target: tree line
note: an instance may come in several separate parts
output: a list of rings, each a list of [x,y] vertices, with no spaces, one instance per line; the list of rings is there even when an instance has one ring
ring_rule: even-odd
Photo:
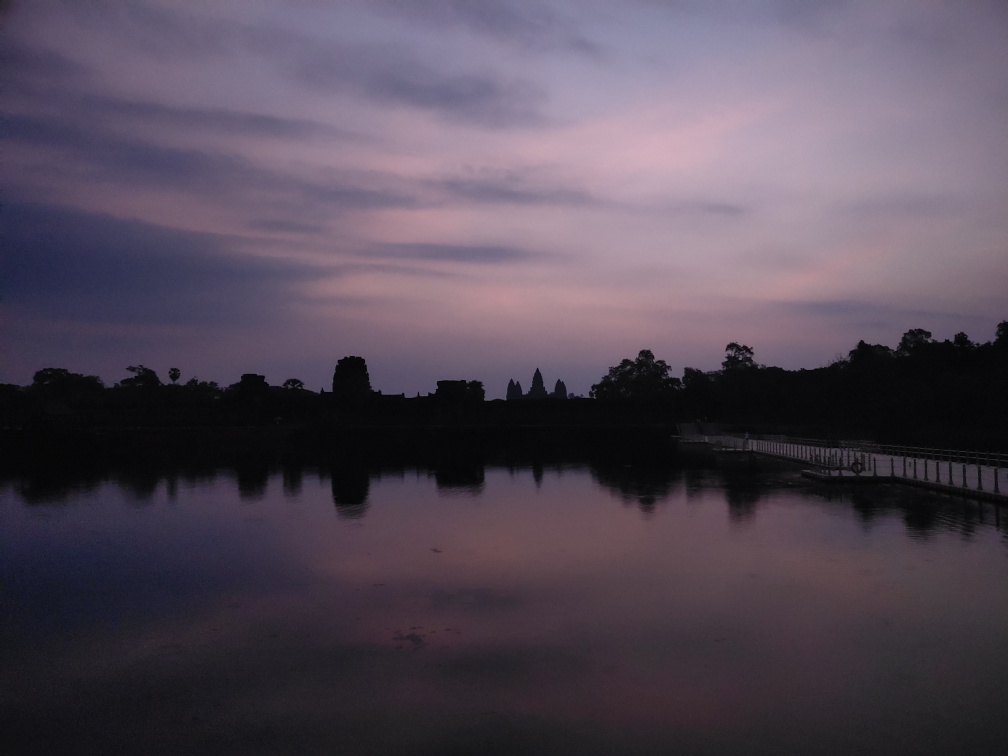
[[[991,342],[975,343],[962,331],[949,340],[938,341],[925,329],[910,329],[895,348],[861,341],[844,357],[817,369],[788,370],[758,364],[752,347],[734,342],[728,344],[720,371],[704,371],[686,366],[681,379],[671,375],[668,364],[643,349],[634,360],[625,359],[591,388],[590,397],[607,402],[640,403],[664,407],[679,419],[726,423],[736,430],[822,437],[868,438],[888,442],[977,449],[1008,449],[1008,321],[1001,321]]]
[[[668,364],[646,349],[614,366],[592,387],[588,398],[556,402],[486,402],[481,381],[440,381],[436,391],[424,397],[388,396],[372,389],[363,357],[343,357],[336,365],[331,393],[308,391],[301,380],[291,377],[280,386],[269,386],[262,375],[246,374],[236,383],[225,387],[193,377],[182,383],[179,368],[168,369],[168,384],[152,368],[131,364],[128,377],[107,388],[100,378],[54,367],[38,370],[29,386],[0,385],[0,428],[191,426],[317,423],[321,422],[506,423],[634,423],[717,422],[732,430],[822,437],[871,438],[881,441],[979,449],[1008,449],[1008,321],[999,323],[993,341],[974,343],[964,332],[939,342],[925,329],[909,329],[895,348],[861,341],[844,357],[820,368],[792,370],[757,364],[753,347],[735,342],[728,343],[720,370],[706,371],[686,366],[681,377],[674,377]],[[540,376],[533,384],[546,395]],[[553,395],[563,396],[562,383]]]

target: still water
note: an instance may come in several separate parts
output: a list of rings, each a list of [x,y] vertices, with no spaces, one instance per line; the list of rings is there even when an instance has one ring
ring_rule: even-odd
[[[114,477],[53,492],[10,481],[0,491],[0,752],[154,753],[1005,753],[1008,734],[1004,705],[1008,674],[1008,526],[993,506],[885,487],[840,495],[805,483],[792,470],[744,465],[735,470],[579,466],[523,468],[286,470],[273,473]]]

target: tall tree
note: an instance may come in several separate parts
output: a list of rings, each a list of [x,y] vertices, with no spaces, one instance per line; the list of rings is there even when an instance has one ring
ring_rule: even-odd
[[[610,367],[608,374],[597,384],[593,385],[590,390],[590,397],[600,399],[608,399],[655,400],[671,398],[682,384],[679,380],[669,375],[670,368],[664,360],[656,360],[651,350],[641,350],[635,360],[625,359],[617,366]]]
[[[755,366],[753,349],[747,345],[730,342],[726,347],[725,354],[725,358],[722,364],[723,370],[734,370],[751,368]]]
[[[120,385],[130,387],[148,389],[160,387],[162,383],[154,370],[140,364],[138,365],[131,365],[126,368],[132,375],[120,382]]]
[[[904,333],[896,350],[896,355],[900,357],[908,357],[919,352],[925,346],[929,344],[933,341],[931,332],[924,329],[912,329]]]
[[[994,345],[1004,346],[1008,345],[1008,320],[1002,321],[997,325]]]

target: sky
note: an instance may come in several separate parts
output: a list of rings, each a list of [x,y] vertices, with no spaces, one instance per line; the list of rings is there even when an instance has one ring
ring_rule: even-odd
[[[314,390],[329,386],[335,361],[349,354],[366,358],[373,387],[387,394],[432,392],[440,379],[482,380],[489,398],[503,398],[510,377],[528,387],[537,366],[551,389],[557,378],[581,395],[621,360],[649,348],[679,376],[683,368],[718,369],[729,341],[750,345],[758,363],[794,369],[822,367],[845,355],[862,339],[895,347],[904,331],[923,327],[942,340],[964,330],[975,342],[988,342],[1008,313],[1008,8],[1006,2],[598,0],[290,2],[41,2],[0,4],[0,382],[27,384],[41,367],[63,367],[117,382],[136,364],[230,385],[246,372],[262,373],[274,386],[294,376]]]

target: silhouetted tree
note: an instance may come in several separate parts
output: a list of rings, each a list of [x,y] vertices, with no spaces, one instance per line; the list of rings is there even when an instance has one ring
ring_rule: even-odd
[[[301,390],[304,388],[304,384],[301,380],[294,378],[288,378],[282,385],[283,388],[287,390],[294,390],[292,391]]]
[[[485,399],[485,390],[482,382],[474,380],[467,383],[467,397],[470,402],[479,403],[483,402]]]
[[[218,392],[221,390],[219,385],[214,381],[201,381],[195,376],[186,382],[185,387],[188,389],[195,390],[199,389],[204,390],[209,390],[214,392]]]
[[[746,345],[741,345],[735,342],[730,342],[726,347],[725,354],[725,358],[722,364],[724,370],[733,370],[751,368],[755,366],[753,349]]]
[[[177,383],[181,375],[181,371],[176,367],[171,367],[168,372],[168,375],[173,385]]]
[[[648,400],[667,399],[672,397],[681,384],[677,378],[669,376],[669,367],[664,360],[656,360],[651,350],[641,350],[635,360],[624,359],[618,366],[611,367],[608,374],[597,384],[593,385],[590,390],[590,397],[600,399],[621,399]]]
[[[717,411],[715,396],[715,387],[712,376],[697,368],[685,367],[683,374],[682,382],[683,390],[683,410],[687,419],[698,419],[716,415]]]
[[[94,393],[101,390],[105,386],[98,376],[87,376],[77,373],[72,373],[64,368],[45,368],[36,372],[33,377],[32,389],[59,393]]]
[[[146,367],[142,365],[133,365],[126,368],[132,375],[120,382],[120,386],[147,389],[153,389],[161,386],[162,382],[154,370]]]
[[[102,401],[104,386],[100,378],[71,372],[63,368],[45,368],[34,373],[32,384],[26,393],[34,399],[42,401],[42,405],[52,409],[60,406],[64,410],[80,409],[88,405],[95,406]],[[4,415],[0,410],[0,418]]]
[[[923,329],[912,329],[904,333],[896,350],[896,355],[900,357],[908,357],[920,351],[922,347],[929,344],[933,341],[931,332]]]
[[[848,367],[858,370],[870,370],[882,364],[890,363],[894,356],[893,350],[886,346],[877,344],[872,345],[861,340],[855,348],[849,352],[847,360]]]
[[[968,336],[965,332],[958,332],[953,338],[953,345],[958,349],[963,350],[967,350],[975,346]]]
[[[996,336],[994,342],[994,346],[1008,346],[1008,320],[1002,321],[997,325],[996,332]]]

